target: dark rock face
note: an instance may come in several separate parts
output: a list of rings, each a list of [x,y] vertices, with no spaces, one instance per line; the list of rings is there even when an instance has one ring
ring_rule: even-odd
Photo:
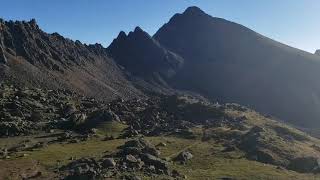
[[[320,55],[320,50],[316,50],[315,55]]]
[[[173,76],[183,64],[183,59],[176,54],[163,48],[158,42],[140,28],[138,27],[132,32],[127,35],[122,31],[115,40],[111,44],[108,48],[108,51],[115,60],[128,71],[134,75],[139,75],[137,76],[143,77],[148,80],[154,80],[161,83],[163,78],[165,79]]]
[[[318,102],[320,99],[320,85],[318,81],[320,64],[319,58],[309,53],[289,47],[280,43],[267,38],[241,25],[222,19],[212,17],[194,6],[187,9],[184,13],[174,15],[167,24],[160,28],[158,32],[153,36],[161,45],[169,50],[178,54],[184,59],[184,68],[170,81],[173,86],[182,89],[194,91],[211,98],[224,102],[235,102],[241,104],[246,104],[263,113],[267,113],[294,124],[307,127],[320,127],[320,108]],[[295,86],[299,83],[299,87]]]
[[[5,56],[4,51],[1,45],[0,46],[0,63],[4,63],[3,64],[7,63],[7,58]]]
[[[27,22],[23,21],[17,21],[15,22],[11,21],[2,23],[1,43],[5,46],[3,47],[13,50],[17,56],[22,56],[27,59],[30,63],[35,64],[41,64],[45,66],[50,69],[57,70],[61,69],[59,67],[64,65],[64,63],[71,64],[73,63],[80,64],[84,63],[86,61],[93,61],[97,58],[94,56],[102,56],[105,54],[101,45],[96,44],[96,45],[87,46],[82,44],[78,41],[74,42],[68,39],[66,39],[57,33],[49,34],[45,33],[39,28],[34,19],[30,20],[32,21]],[[103,50],[98,53],[94,52],[99,50]]]
[[[108,57],[106,50],[99,44],[89,45],[83,44],[79,41],[73,41],[63,37],[57,33],[49,34],[42,31],[38,26],[35,20],[27,21],[0,21],[0,65],[6,63],[7,68],[3,75],[0,76],[0,80],[8,80],[13,81],[17,84],[21,84],[31,87],[44,87],[52,89],[66,89],[90,96],[108,99],[135,97],[141,93],[137,90],[127,81],[125,76],[114,61]]]

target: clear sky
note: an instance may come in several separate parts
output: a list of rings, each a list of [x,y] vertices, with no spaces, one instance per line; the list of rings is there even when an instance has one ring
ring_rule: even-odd
[[[66,37],[86,43],[100,43],[106,46],[116,37],[121,30],[128,32],[134,29],[135,26],[139,26],[152,35],[177,12],[182,12],[189,6],[198,6],[212,16],[224,18],[244,25],[262,34],[284,43],[313,53],[316,49],[320,49],[320,0],[0,0],[0,17],[6,20],[28,20],[34,17],[42,29],[48,33],[57,32]]]

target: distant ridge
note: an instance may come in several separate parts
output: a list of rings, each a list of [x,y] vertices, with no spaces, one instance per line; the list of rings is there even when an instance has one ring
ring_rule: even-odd
[[[73,41],[62,36],[57,33],[49,34],[42,31],[33,18],[30,22],[22,21],[8,21],[0,20],[0,62],[1,80],[7,80],[15,83],[32,87],[37,87],[55,89],[64,89],[73,91],[93,97],[102,97],[109,100],[120,97],[133,97],[141,94],[130,82],[126,80],[125,76],[114,61],[108,55],[105,49],[100,44],[88,45],[83,44],[79,41]]]

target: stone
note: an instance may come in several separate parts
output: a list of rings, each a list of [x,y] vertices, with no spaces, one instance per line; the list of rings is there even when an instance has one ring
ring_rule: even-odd
[[[69,142],[72,143],[78,143],[82,141],[79,139],[73,139]]]
[[[155,171],[156,173],[156,169],[155,166],[152,165],[148,167],[148,170],[154,173]]]
[[[79,166],[75,167],[75,168],[74,171],[75,169],[75,174],[80,175],[85,173],[89,171],[90,168],[88,164],[86,164]]]
[[[160,147],[166,147],[168,145],[166,144],[167,143],[161,142],[155,146]]]
[[[139,140],[135,139],[133,140],[127,141],[124,145],[124,147],[130,147],[143,148],[144,147]]]
[[[116,163],[114,159],[112,158],[107,158],[103,160],[101,165],[105,168],[114,168],[116,165]]]
[[[69,116],[77,111],[77,108],[72,104],[67,104],[64,110],[64,114],[67,116]]]
[[[177,157],[174,158],[175,161],[178,161],[184,163],[187,161],[192,159],[193,158],[193,154],[187,151],[182,151],[184,152],[179,153]]]
[[[103,121],[107,122],[114,121],[120,122],[120,120],[119,116],[114,113],[114,112],[110,110],[103,109],[101,110],[96,111],[89,117],[90,119],[90,121],[95,122],[103,122]]]
[[[116,139],[112,136],[107,136],[102,140],[107,141],[113,140]]]
[[[93,128],[89,130],[91,131],[89,133],[93,134],[97,134],[98,130],[99,129]]]
[[[257,159],[256,160],[260,162],[271,164],[273,164],[275,161],[275,159],[271,153],[265,150],[256,150],[255,154],[256,154]]]
[[[43,142],[40,142],[36,144],[32,147],[35,148],[44,148],[48,146],[47,143]]]
[[[141,157],[142,161],[146,164],[150,165],[154,165],[156,168],[157,169],[167,170],[168,169],[167,162],[150,154],[142,154]]]
[[[8,156],[8,149],[6,148],[2,149],[0,151],[0,158],[6,158],[4,157]]]
[[[138,161],[133,155],[129,154],[130,155],[126,155],[126,161],[130,163],[137,163]]]
[[[54,129],[50,129],[49,132],[50,133],[54,133],[56,131]]]
[[[138,155],[142,153],[141,149],[136,147],[126,147],[122,149],[119,153],[119,154],[128,155],[126,154]]]
[[[320,167],[319,159],[315,157],[299,157],[292,160],[291,161],[288,167],[290,169],[299,172],[304,173],[308,173],[312,172],[316,170]]]
[[[171,175],[175,178],[181,177],[182,175],[176,170],[172,170]]]
[[[70,116],[69,120],[72,124],[74,126],[78,126],[84,124],[84,122],[85,122],[87,118],[86,114],[82,113],[74,113]]]
[[[222,152],[231,152],[236,150],[237,148],[235,146],[229,145],[227,147],[226,146]]]

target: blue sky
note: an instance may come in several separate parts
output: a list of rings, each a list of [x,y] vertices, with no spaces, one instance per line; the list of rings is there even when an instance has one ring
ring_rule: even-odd
[[[50,33],[57,32],[66,37],[86,43],[100,43],[106,46],[116,37],[121,30],[128,32],[134,29],[135,26],[139,26],[152,35],[177,12],[182,12],[189,6],[198,6],[212,16],[224,18],[244,25],[262,34],[284,43],[313,53],[316,49],[320,49],[320,0],[0,0],[0,17],[6,20],[28,20],[32,18],[36,19],[40,27],[45,31]]]

